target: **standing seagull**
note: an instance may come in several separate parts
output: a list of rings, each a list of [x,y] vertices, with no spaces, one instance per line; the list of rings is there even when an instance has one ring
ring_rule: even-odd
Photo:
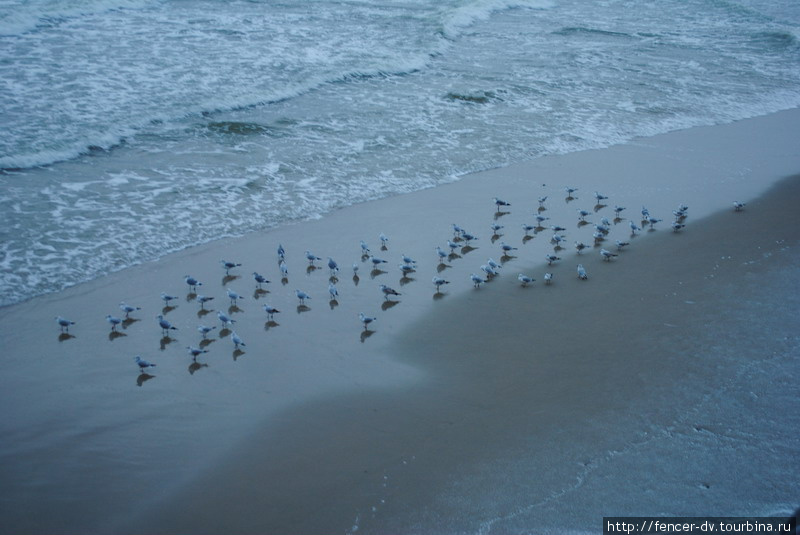
[[[386,248],[388,240],[389,240],[387,236],[383,233],[380,233],[379,235],[379,239],[381,242],[383,248]]]
[[[582,264],[578,264],[577,267],[577,271],[578,277],[582,280],[587,280],[588,276],[585,269]]]
[[[247,345],[243,342],[243,341],[238,335],[235,331],[233,331],[231,337],[231,339],[235,345],[235,349],[239,349],[240,345],[244,347]]]
[[[229,275],[229,270],[242,265],[241,263],[237,263],[228,261],[225,261],[223,258],[220,262],[222,266],[226,271],[226,275]]]
[[[306,258],[309,260],[310,265],[314,265],[315,260],[321,260],[321,258],[317,256],[310,252],[311,251],[306,250],[305,253]]]
[[[232,307],[233,306],[237,306],[238,299],[245,299],[237,293],[231,290],[232,289],[227,289],[227,294],[231,302]]]
[[[438,294],[440,291],[441,286],[445,284],[449,284],[449,281],[445,280],[446,279],[436,276],[434,276],[432,280],[433,284],[436,286],[436,290]]]
[[[218,318],[222,324],[222,327],[225,328],[231,325],[236,321],[229,317],[221,311],[218,311],[217,314]]]
[[[544,280],[546,285],[550,285],[552,281],[553,277],[553,273],[549,272],[546,272],[544,275]]]
[[[115,332],[117,325],[119,325],[122,321],[122,319],[111,315],[106,315],[106,319],[111,326],[111,330]]]
[[[367,330],[369,325],[373,322],[377,320],[377,318],[375,317],[369,317],[367,316],[362,312],[359,313],[359,318],[363,325],[364,325],[364,329]]]
[[[517,250],[519,248],[508,245],[504,242],[501,242],[501,248],[503,252],[504,255],[508,255],[511,251]]]
[[[163,318],[163,315],[158,315],[157,317],[159,325],[162,330],[162,334],[167,335],[169,330],[178,330],[176,326],[175,328],[170,322]]]
[[[520,281],[522,286],[524,287],[536,280],[528,276],[521,273],[518,276],[518,280]]]
[[[275,313],[280,313],[280,310],[272,306],[266,304],[262,307],[267,314],[268,320],[272,320],[274,316]]]
[[[277,248],[277,253],[280,261],[285,259],[285,250],[282,245],[283,244],[279,244]]]
[[[196,360],[196,357],[204,353],[208,353],[208,350],[196,348],[191,346],[187,346],[186,349],[187,349],[189,354],[191,355],[193,360]]]
[[[309,295],[302,291],[298,289],[296,289],[295,293],[300,302],[300,305],[304,305],[306,299],[312,299]]]
[[[511,206],[511,203],[508,202],[500,199],[496,197],[493,198],[495,199],[493,199],[498,211],[499,211],[501,207],[506,206]]]
[[[269,283],[271,282],[257,272],[253,272],[253,276],[258,288],[260,289],[262,284],[265,283]]]
[[[735,201],[733,202],[734,210],[737,211],[742,211],[746,205],[746,202]]]
[[[203,284],[193,277],[189,275],[185,275],[185,281],[190,288],[190,289],[193,293],[196,292],[196,287],[201,285]]]
[[[214,299],[214,297],[202,295],[197,295],[197,300],[200,304],[201,305],[201,309],[204,308],[205,303]]]
[[[69,332],[69,326],[75,324],[75,322],[66,319],[60,316],[56,316],[55,319],[59,325],[61,329],[62,332]]]
[[[548,265],[552,265],[552,264],[557,261],[562,259],[561,258],[553,254],[546,254],[546,258],[548,262]]]
[[[165,306],[170,306],[170,302],[173,300],[178,299],[176,298],[178,297],[169,295],[163,292],[162,292],[160,298],[165,302]]]
[[[603,248],[602,248],[600,252],[601,256],[602,256],[604,261],[609,261],[613,258],[619,255],[615,254],[617,253],[613,253]]]
[[[141,358],[142,357],[137,355],[134,358],[140,370],[140,371],[144,372],[147,368],[155,367],[157,365]]]
[[[211,331],[217,328],[214,326],[210,327],[202,325],[198,325],[197,329],[201,334],[203,339],[206,339],[207,334]]]
[[[129,305],[124,302],[120,302],[119,307],[121,310],[125,312],[125,317],[128,318],[130,313],[136,311],[141,310],[141,308],[139,307]]]
[[[334,276],[333,275],[338,272],[339,268],[337,263],[330,257],[328,257],[328,261],[327,264],[329,268],[330,272],[330,275]]]
[[[383,293],[386,299],[387,297],[387,300],[389,296],[400,296],[401,294],[392,288],[384,284],[380,284],[380,289]]]
[[[484,279],[474,273],[473,273],[469,276],[472,281],[475,288],[479,288],[481,284],[486,282]]]

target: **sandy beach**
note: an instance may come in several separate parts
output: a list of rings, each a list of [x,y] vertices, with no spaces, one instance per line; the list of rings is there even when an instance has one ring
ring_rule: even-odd
[[[604,515],[787,515],[798,508],[798,403],[800,219],[800,109],[724,125],[673,132],[606,149],[553,156],[469,176],[445,186],[343,208],[320,219],[196,247],[65,290],[0,309],[4,372],[0,486],[1,534],[64,533],[598,533]],[[452,239],[455,222],[479,238],[440,264],[435,249]],[[503,264],[500,275],[476,290],[468,278],[491,258]],[[606,242],[593,246],[593,225],[578,222],[578,209],[590,211],[587,221],[613,220]],[[142,307],[113,333],[104,318],[119,311],[120,300]],[[544,260],[553,250],[551,225],[564,225],[565,246],[551,267]],[[196,293],[215,297],[203,310],[182,279],[188,274],[204,282]],[[337,260],[339,299],[329,300],[327,257]],[[196,362],[185,347],[200,345],[199,323],[215,327]],[[641,225],[641,208],[664,220],[631,236],[629,221]],[[682,202],[689,206],[685,229],[671,232],[672,213]],[[360,252],[361,239],[385,262],[376,273]],[[288,280],[281,281],[276,250],[279,243],[287,249]],[[398,267],[402,253],[417,259],[416,271],[403,278]],[[141,375],[133,359],[137,354],[158,365]],[[537,233],[521,230],[538,215],[549,217]],[[218,309],[237,319],[232,329],[221,329]],[[54,316],[76,321],[67,334],[59,332]],[[158,313],[179,329],[162,337]],[[259,291],[251,275],[255,270],[272,280]],[[390,285],[402,295],[385,300],[378,285]],[[438,294],[430,280],[435,274],[450,281]],[[179,296],[178,304],[164,308],[160,292]],[[226,277],[220,258],[242,263]],[[234,306],[225,295],[228,287],[245,297]],[[377,318],[366,331],[358,319],[359,312]],[[518,283],[518,272],[537,279],[525,289]],[[306,291],[312,299],[300,307],[294,290]],[[609,262],[599,256],[601,246],[619,254]],[[303,253],[308,249],[323,259],[310,266]],[[575,276],[578,262],[586,266],[588,281]],[[264,303],[282,311],[269,321]],[[231,330],[247,343],[235,349]],[[512,204],[497,211],[492,197]],[[503,258],[502,241],[516,248]],[[736,200],[748,203],[741,212],[732,210]],[[382,231],[390,238],[383,250],[378,236]],[[579,256],[574,241],[590,245]],[[613,206],[627,207],[616,221]],[[616,239],[631,243],[617,252]],[[504,226],[492,237],[491,223]],[[566,186],[579,188],[570,199]]]

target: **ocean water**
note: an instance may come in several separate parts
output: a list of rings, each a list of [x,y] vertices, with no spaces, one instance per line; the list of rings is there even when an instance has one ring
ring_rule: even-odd
[[[443,184],[467,173],[546,155],[599,147],[682,128],[723,123],[800,106],[800,4],[794,0],[612,0],[585,2],[578,0],[286,0],[282,1],[164,0],[2,0],[0,10],[0,304],[5,305],[62,288],[193,245],[324,215],[338,207]]]

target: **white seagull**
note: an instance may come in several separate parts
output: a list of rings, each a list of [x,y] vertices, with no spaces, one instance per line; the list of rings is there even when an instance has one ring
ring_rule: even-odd
[[[531,277],[521,273],[519,274],[518,275],[518,279],[523,287],[527,286],[530,283],[534,282],[536,280]]]
[[[143,373],[145,371],[144,370],[148,368],[154,367],[157,365],[155,364],[150,362],[141,358],[141,357],[137,355],[134,358],[139,368]]]
[[[577,267],[577,271],[578,277],[582,280],[587,280],[588,276],[585,269],[582,264],[578,264]]]
[[[364,325],[364,329],[367,330],[369,325],[373,322],[377,320],[377,318],[375,317],[369,317],[367,316],[362,312],[359,313],[359,318],[363,325]]]

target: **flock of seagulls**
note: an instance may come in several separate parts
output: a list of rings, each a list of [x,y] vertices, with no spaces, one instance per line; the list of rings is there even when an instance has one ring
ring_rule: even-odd
[[[577,209],[576,226],[594,225],[593,243],[573,242],[577,256],[592,248],[598,248],[603,261],[611,262],[618,258],[621,250],[630,245],[629,241],[615,240],[615,251],[606,243],[611,228],[622,221],[625,207],[615,205],[613,222],[602,216],[596,224],[586,219],[605,208],[608,197],[595,190],[596,205],[593,212],[583,209]],[[538,197],[538,208],[533,215],[535,222],[522,223],[523,244],[536,235],[550,230],[553,252],[549,252],[543,257],[549,267],[562,261],[562,252],[567,246],[566,227],[554,224],[547,226],[547,196]],[[452,224],[453,236],[445,241],[447,249],[437,244],[435,250],[439,273],[452,261],[474,249],[471,244],[480,238],[457,224]],[[499,240],[499,262],[490,257],[479,269],[469,275],[473,287],[477,289],[501,274],[504,264],[520,248]],[[220,337],[225,330],[234,346],[235,354],[248,345],[232,328],[237,321],[230,314],[238,309],[238,303],[247,299],[227,286],[226,293],[230,303],[229,313],[218,310],[216,316],[220,323]],[[160,298],[164,304],[164,310],[155,317],[163,337],[169,338],[172,332],[179,330],[165,316],[179,296],[161,293]],[[119,303],[120,315],[107,314],[106,318],[113,336],[118,327],[132,321],[131,315],[143,310],[124,301]],[[208,351],[205,347],[209,341],[208,337],[218,326],[197,325],[200,336],[199,344],[185,346],[193,362]],[[341,266],[331,257],[327,257],[326,265],[329,271],[328,293],[332,308],[340,296],[337,284]],[[373,275],[385,273],[382,269],[389,261],[374,255],[366,241],[360,240],[361,263],[370,262]],[[183,278],[192,299],[197,302],[201,310],[216,297],[196,293],[205,284],[189,274]],[[663,220],[652,216],[646,207],[641,207],[641,221],[629,220],[630,236],[635,237],[645,227],[652,229]],[[492,199],[496,209],[495,222],[490,225],[493,244],[501,235],[505,226],[497,222],[499,216],[509,213],[511,203],[496,197]],[[673,211],[672,232],[679,232],[684,229],[689,207],[682,204]],[[289,272],[286,262],[287,251],[280,243],[277,248],[277,258],[282,284],[288,283]],[[406,278],[417,271],[417,260],[403,253],[398,268],[402,276]],[[269,293],[262,287],[272,282],[258,272],[252,272],[256,293]],[[379,289],[385,300],[390,302],[403,294],[386,284],[380,284]],[[75,322],[58,315],[56,321],[63,336],[70,337],[69,331]],[[133,357],[138,369],[144,374],[157,365],[137,355]],[[315,264],[323,259],[307,249],[304,254],[309,272],[318,268]],[[243,264],[222,259],[220,264],[226,275],[226,279],[231,278],[231,271],[240,268]],[[358,318],[366,333],[371,333],[370,328],[377,319],[359,311]],[[313,297],[306,292],[296,288],[295,295],[298,300],[298,312]],[[274,315],[282,312],[268,303],[262,307],[268,322],[274,323]],[[431,279],[438,296],[443,286],[452,282],[437,274]],[[525,273],[518,273],[517,278],[521,286],[526,287],[534,283],[537,279]],[[588,280],[587,270],[581,262],[576,267],[577,279]],[[381,232],[378,236],[383,252],[388,251],[389,238]],[[565,187],[566,201],[571,202],[579,188]],[[353,280],[358,283],[360,265],[356,261],[352,266]],[[547,286],[553,282],[553,272],[549,271],[543,275],[543,281]],[[737,201],[733,203],[735,212],[743,211],[745,203]]]

